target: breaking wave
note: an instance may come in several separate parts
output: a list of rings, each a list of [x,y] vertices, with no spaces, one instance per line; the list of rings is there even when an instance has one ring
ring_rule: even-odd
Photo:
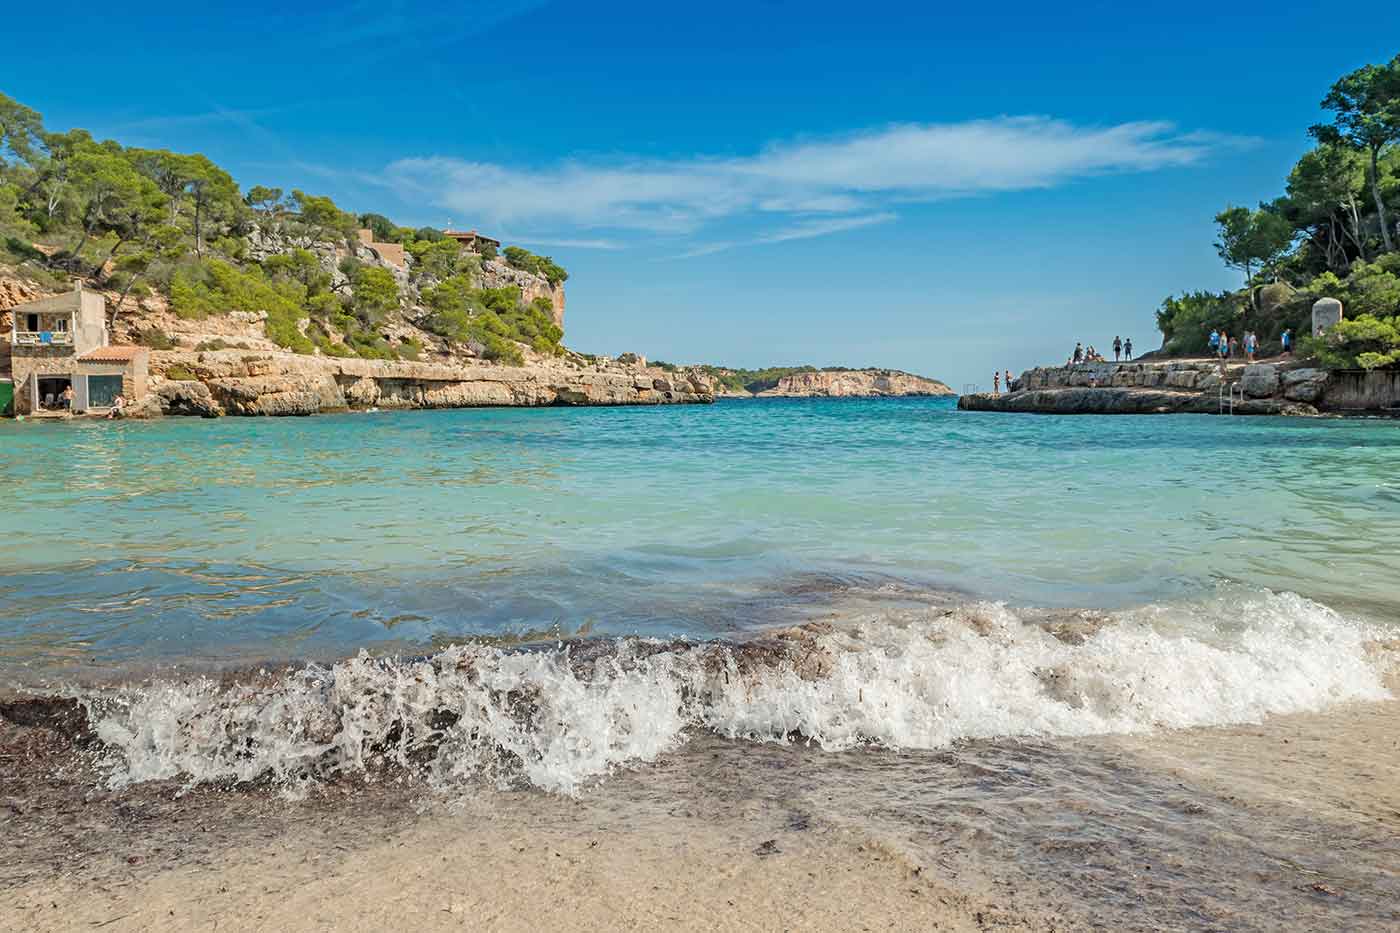
[[[1317,710],[1341,702],[1385,699],[1396,656],[1378,648],[1379,632],[1296,595],[1268,593],[1113,613],[1017,612],[995,603],[895,612],[791,629],[738,645],[629,639],[583,642],[534,652],[464,644],[418,660],[356,657],[337,664],[228,680],[203,678],[84,693],[80,699],[111,760],[112,786],[159,779],[205,782],[271,780],[288,789],[348,773],[367,777],[408,772],[440,787],[481,780],[571,794],[619,766],[653,760],[699,730],[751,741],[804,741],[829,751],[870,744],[899,749],[931,749],[971,738],[1074,736],[1256,721],[1268,715]]]

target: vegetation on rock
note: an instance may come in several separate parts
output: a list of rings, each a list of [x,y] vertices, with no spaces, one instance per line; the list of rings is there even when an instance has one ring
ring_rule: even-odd
[[[1277,348],[1284,329],[1299,337],[1301,350],[1331,368],[1400,367],[1400,236],[1395,219],[1400,215],[1400,54],[1385,64],[1369,65],[1338,79],[1320,104],[1332,119],[1309,129],[1317,145],[1299,160],[1289,175],[1283,195],[1254,209],[1231,205],[1215,217],[1220,234],[1215,247],[1227,266],[1241,270],[1245,280],[1242,290],[1217,293],[1198,291],[1165,298],[1156,315],[1168,354],[1204,353],[1210,329],[1257,332],[1265,349]],[[1346,319],[1318,340],[1310,338],[1312,304],[1325,296],[1344,303]]]
[[[547,298],[527,302],[519,289],[481,289],[482,263],[495,255],[474,255],[436,229],[400,227],[384,215],[346,213],[328,197],[260,185],[242,191],[230,175],[205,156],[123,146],[77,129],[57,134],[46,129],[38,112],[0,93],[0,261],[46,287],[63,288],[70,277],[81,277],[118,295],[108,308],[114,322],[131,308],[131,300],[161,294],[177,316],[190,320],[242,311],[262,318],[268,339],[293,352],[376,358],[419,358],[431,337],[412,335],[422,320],[447,348],[512,363],[523,362],[522,344],[541,354],[560,354],[562,334]],[[557,286],[568,276],[551,258],[509,246],[505,261]],[[355,231],[369,228],[375,242],[403,244],[409,269],[394,271],[359,244]],[[136,336],[160,333],[137,325]]]
[[[549,257],[536,255],[520,247],[508,246],[503,250],[506,261],[513,267],[544,276],[552,286],[558,286],[568,278],[567,272]]]

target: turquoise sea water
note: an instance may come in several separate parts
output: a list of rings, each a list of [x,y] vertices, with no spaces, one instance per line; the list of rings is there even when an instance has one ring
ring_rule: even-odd
[[[1392,625],[1400,610],[1400,422],[1196,417],[1061,417],[958,412],[949,400],[738,400],[696,407],[455,411],[351,414],[308,419],[0,424],[0,458],[8,497],[0,516],[0,676],[26,677],[137,664],[343,657],[363,646],[413,652],[474,634],[528,639],[575,632],[725,637],[810,616],[830,593],[849,586],[948,589],[1016,605],[1119,608],[1188,600],[1230,586],[1295,592],[1346,614]]]

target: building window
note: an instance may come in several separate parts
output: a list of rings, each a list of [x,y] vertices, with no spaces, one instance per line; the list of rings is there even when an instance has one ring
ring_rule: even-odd
[[[27,327],[26,328],[28,332],[38,332],[39,328],[39,316],[35,313],[31,313],[26,316]]]
[[[93,375],[88,377],[88,405],[92,408],[108,408],[112,407],[114,400],[122,392],[122,375]]]

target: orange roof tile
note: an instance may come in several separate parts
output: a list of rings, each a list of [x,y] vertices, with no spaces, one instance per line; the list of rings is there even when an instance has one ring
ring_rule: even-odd
[[[126,362],[134,359],[148,350],[144,347],[134,346],[107,346],[97,348],[79,357],[79,361],[108,362]]]

